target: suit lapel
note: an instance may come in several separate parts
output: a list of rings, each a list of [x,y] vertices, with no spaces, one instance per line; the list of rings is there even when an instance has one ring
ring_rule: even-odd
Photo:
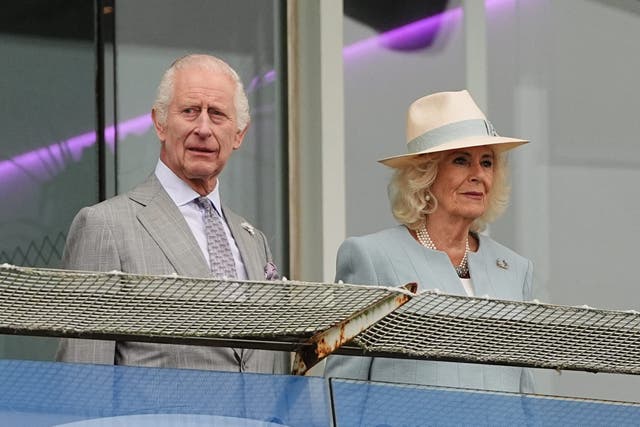
[[[166,192],[162,187],[156,177],[152,175],[145,183],[130,194],[131,199],[145,205],[139,211],[137,216],[142,225],[162,250],[178,275],[197,277],[206,277],[211,275],[205,259],[197,243],[182,214]]]
[[[420,291],[428,289],[438,289],[443,292],[451,294],[456,294],[465,295],[464,290],[459,279],[452,268],[446,253],[431,250],[424,247],[416,242],[404,226],[399,226],[402,245],[390,250],[384,249],[383,252],[393,253],[395,258],[394,264],[396,271],[410,271],[405,266],[407,261],[411,263],[412,270],[414,271],[414,276],[418,278],[419,286]],[[386,241],[383,243],[387,249],[391,243]],[[397,280],[402,281],[399,276]],[[396,273],[404,275],[405,273]]]
[[[479,245],[478,251],[469,253],[469,260],[468,258],[470,272],[474,289],[475,296],[482,297],[486,295],[490,295],[494,297],[498,297],[491,277],[497,277],[496,275],[489,271],[489,269],[494,268],[494,264],[488,262],[486,258],[490,255],[483,246],[482,241],[482,236],[477,234]]]
[[[256,249],[256,237],[240,225],[244,222],[244,219],[236,214],[224,205],[223,212],[228,225],[234,239],[237,245],[247,272],[247,277],[251,280],[264,280],[264,263]],[[253,233],[259,233],[256,229]]]
[[[450,262],[448,257],[445,253],[431,250],[425,248],[426,255],[427,260],[426,264],[429,271],[425,275],[428,289],[438,289],[448,294],[465,295],[464,289]]]

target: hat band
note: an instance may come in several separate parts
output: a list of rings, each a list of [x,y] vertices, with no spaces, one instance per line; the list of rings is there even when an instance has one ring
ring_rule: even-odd
[[[492,125],[488,120],[478,119],[470,119],[448,124],[431,130],[411,140],[407,144],[409,154],[416,153],[431,149],[448,142],[469,137],[478,136],[498,136]]]

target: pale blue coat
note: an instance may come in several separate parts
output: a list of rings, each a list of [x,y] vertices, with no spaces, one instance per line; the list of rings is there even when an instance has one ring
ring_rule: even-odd
[[[338,250],[336,281],[341,280],[345,283],[397,286],[412,282],[418,283],[419,290],[436,289],[449,294],[467,295],[446,253],[429,249],[417,243],[404,226],[397,226],[373,234],[346,239]],[[438,362],[383,358],[332,356],[326,361],[325,376],[379,381],[519,392],[533,392],[533,385],[530,373],[523,368],[446,362]],[[487,296],[492,298],[525,301],[532,299],[532,265],[530,261],[484,235],[477,235],[480,244],[477,252],[469,254],[469,270],[476,296]]]

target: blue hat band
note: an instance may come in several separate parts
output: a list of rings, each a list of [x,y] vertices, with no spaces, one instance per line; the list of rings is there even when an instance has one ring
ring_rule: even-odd
[[[481,119],[471,119],[452,123],[433,129],[413,139],[407,143],[409,154],[425,151],[455,140],[471,137],[486,136],[498,136],[492,125],[489,121]]]

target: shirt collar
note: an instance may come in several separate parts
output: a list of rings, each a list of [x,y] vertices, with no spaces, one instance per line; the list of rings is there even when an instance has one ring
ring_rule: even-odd
[[[187,183],[180,178],[159,159],[155,169],[155,174],[163,187],[170,197],[178,207],[186,205],[201,196],[197,192],[190,187]],[[219,192],[219,179],[213,191],[206,196],[211,201],[218,212],[221,213],[221,202]]]

